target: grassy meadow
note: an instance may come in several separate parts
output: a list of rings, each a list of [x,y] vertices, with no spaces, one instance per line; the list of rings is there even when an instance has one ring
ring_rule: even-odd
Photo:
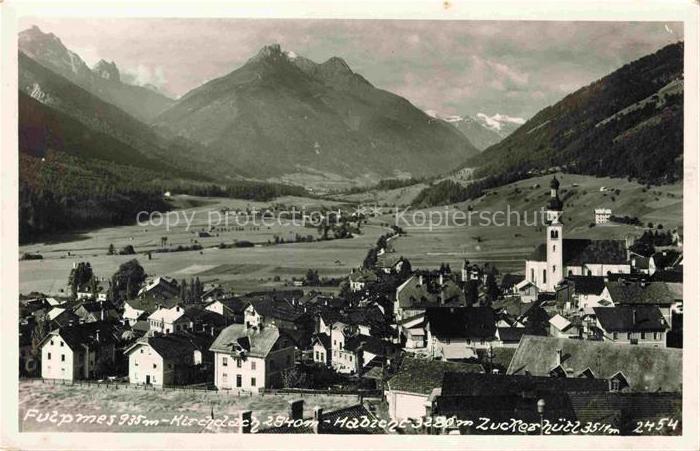
[[[207,232],[210,213],[214,225],[218,220],[221,209],[261,209],[276,204],[283,204],[290,208],[313,208],[321,205],[331,208],[338,206],[337,202],[303,198],[281,198],[271,202],[251,202],[242,200],[177,196],[174,200],[177,215],[180,222],[168,230],[166,224],[141,226],[137,225],[113,227],[86,232],[77,236],[58,237],[53,241],[20,246],[20,253],[37,253],[43,256],[42,260],[20,261],[20,294],[35,291],[59,295],[65,288],[69,272],[74,262],[89,261],[96,276],[109,278],[121,263],[136,257],[149,275],[166,275],[180,279],[199,277],[201,281],[221,283],[241,292],[264,286],[283,286],[285,279],[304,276],[309,268],[318,269],[320,277],[347,275],[351,269],[360,265],[367,252],[388,229],[372,219],[362,227],[362,233],[350,239],[292,243],[264,246],[218,249],[218,245],[223,242],[230,245],[237,241],[249,241],[253,243],[267,243],[277,236],[287,241],[294,240],[296,235],[321,237],[317,229],[298,225],[263,225],[258,217],[258,225],[245,225],[244,217],[240,215],[238,225],[231,216],[228,228],[223,221],[209,237],[200,237],[199,232]],[[161,253],[152,252],[150,261],[145,252],[171,248],[201,244],[202,250]],[[110,243],[118,250],[131,244],[138,255],[107,255]],[[193,218],[188,229],[185,218]],[[168,238],[164,247],[161,242],[162,237]],[[280,281],[274,281],[275,276],[279,276]]]

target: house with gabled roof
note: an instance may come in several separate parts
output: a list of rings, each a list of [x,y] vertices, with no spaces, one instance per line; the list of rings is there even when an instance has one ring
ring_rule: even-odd
[[[223,316],[228,323],[244,323],[244,313],[248,303],[237,297],[231,297],[227,298],[220,298],[212,300],[203,307],[209,311],[211,311]]]
[[[72,311],[84,322],[91,322],[113,320],[117,320],[120,316],[113,304],[108,301],[87,301],[82,303]]]
[[[160,299],[148,296],[142,297],[141,298],[126,300],[124,304],[124,310],[121,317],[131,325],[140,320],[146,319],[151,314],[162,307],[165,308],[169,308],[173,307],[181,301],[175,298],[169,299]]]
[[[260,325],[248,327],[242,324],[233,324],[222,330],[210,347],[210,351],[214,353],[214,383],[219,390],[232,390],[252,392],[258,392],[262,389],[281,386],[283,381],[283,371],[294,368],[295,362],[295,346],[293,341],[277,327],[261,323]]]
[[[330,367],[331,365],[331,358],[332,352],[331,339],[329,335],[325,333],[316,333],[312,338],[312,344],[313,362]]]
[[[682,365],[682,349],[658,348],[600,341],[524,335],[508,367],[507,374],[564,377],[590,377],[606,379],[621,387],[626,386],[626,390],[636,392],[653,392],[657,391],[680,392],[682,385],[682,372],[678,370]]]
[[[113,325],[103,322],[94,322],[61,327],[53,330],[40,342],[41,354],[41,377],[48,379],[61,379],[71,381],[81,379],[91,379],[95,378],[115,361],[115,343],[117,339]]]
[[[427,350],[429,355],[446,360],[462,360],[476,357],[476,350],[488,348],[489,344],[493,345],[496,340],[496,317],[491,307],[462,307],[460,308],[427,308],[425,314]]]
[[[363,290],[372,284],[376,283],[378,279],[377,275],[373,271],[366,269],[353,269],[348,278],[350,290],[353,292],[357,292]]]
[[[213,374],[213,357],[209,349],[214,338],[211,337],[180,333],[142,337],[124,351],[129,360],[129,382],[133,384],[161,386],[168,385],[182,385],[206,381],[209,373]]]
[[[170,308],[166,308],[161,306],[147,317],[151,331],[166,334],[174,333],[186,330],[192,330],[192,326],[193,326],[191,318],[185,314],[186,311],[183,305],[179,304],[179,303]]]
[[[146,284],[139,290],[138,295],[139,297],[148,296],[159,299],[170,299],[178,296],[180,291],[176,280],[172,278],[164,276],[160,276],[147,280]]]
[[[608,300],[616,306],[654,306],[658,307],[669,326],[672,326],[671,315],[672,311],[677,309],[679,305],[682,305],[683,299],[682,284],[678,283],[660,282],[651,282],[644,280],[635,281],[623,280],[606,283],[603,297]]]
[[[387,400],[389,414],[392,420],[415,419],[423,417],[426,411],[425,404],[433,391],[441,386],[444,373],[449,371],[461,373],[484,373],[482,364],[450,362],[414,357],[405,354],[397,371],[386,383],[384,394]]]
[[[669,326],[658,307],[653,306],[632,306],[598,307],[594,308],[598,328],[594,332],[604,340],[616,343],[625,343],[657,347],[666,347],[666,336]]]
[[[397,321],[423,313],[429,307],[463,307],[468,305],[464,291],[449,275],[439,274],[436,277],[427,273],[419,273],[412,276],[397,288],[394,306],[394,317]]]

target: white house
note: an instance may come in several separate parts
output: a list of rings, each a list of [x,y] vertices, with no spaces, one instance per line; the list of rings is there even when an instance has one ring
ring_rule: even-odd
[[[180,331],[191,330],[193,325],[183,306],[177,304],[170,308],[161,307],[148,316],[149,330],[166,334],[178,332]]]
[[[520,297],[522,302],[527,303],[533,302],[537,300],[538,296],[539,290],[535,284],[526,279],[521,281],[514,286],[514,290]]]
[[[612,342],[659,347],[666,347],[666,334],[669,328],[668,324],[658,308],[654,306],[620,306],[618,307],[599,307],[594,309],[600,335],[603,340]]]
[[[294,368],[295,347],[291,339],[280,333],[278,327],[261,324],[257,327],[247,327],[242,324],[233,324],[222,330],[213,343],[210,348],[214,355],[215,374],[214,383],[219,390],[233,390],[253,392],[257,392],[264,388],[277,387],[283,383],[282,374],[285,370]]]
[[[174,334],[163,336],[144,337],[125,350],[129,360],[129,382],[133,384],[141,384],[158,386],[169,385],[180,385],[196,382],[201,372],[202,366],[205,361],[210,361],[207,343],[193,336],[186,336]]]
[[[388,403],[388,411],[392,420],[417,419],[424,417],[426,413],[426,403],[433,390],[441,386],[445,372],[472,373],[483,373],[485,369],[479,364],[450,362],[407,356],[404,357],[398,370],[388,381],[384,393]]]
[[[349,276],[349,284],[351,292],[357,292],[362,290],[366,288],[369,284],[376,283],[378,279],[375,273],[369,270],[362,269],[360,270],[353,270]]]
[[[58,328],[49,333],[40,343],[41,353],[41,377],[48,379],[61,379],[73,381],[79,379],[91,379],[97,377],[102,369],[101,364],[109,365],[114,362],[115,356],[114,335],[111,327],[101,323],[87,323]]]
[[[594,210],[594,220],[595,224],[601,224],[608,223],[612,214],[611,209],[607,208],[598,208]]]

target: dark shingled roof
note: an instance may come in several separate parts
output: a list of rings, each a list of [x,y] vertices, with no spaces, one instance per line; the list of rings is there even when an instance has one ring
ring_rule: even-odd
[[[619,306],[617,307],[594,307],[594,312],[602,328],[607,332],[625,332],[664,331],[668,329],[668,325],[664,319],[661,312],[658,307],[652,306]]]
[[[591,369],[595,377],[609,379],[620,371],[626,378],[632,391],[659,391],[680,392],[682,384],[682,349],[658,348],[608,342],[525,335],[519,345],[507,371],[508,374],[529,374],[535,376],[547,376],[557,365],[557,350],[562,350],[562,367],[571,375],[578,375],[587,368]]]
[[[43,343],[53,335],[59,334],[64,340],[69,347],[73,350],[81,349],[83,345],[94,346],[98,346],[116,341],[116,331],[112,323],[101,322],[93,322],[81,324],[61,327],[55,330],[41,341]]]
[[[461,363],[424,359],[407,356],[404,357],[398,370],[395,375],[390,378],[387,384],[390,390],[429,395],[433,389],[441,386],[443,376],[446,371],[461,373],[483,373],[484,369],[481,364]]]
[[[439,307],[440,305],[455,306],[462,306],[466,305],[466,300],[463,290],[450,278],[445,276],[443,285],[438,288],[438,279],[427,275],[423,276],[423,285],[419,284],[419,277],[414,275],[401,285],[397,295],[400,307],[405,309],[414,308],[426,308],[432,306]]]
[[[594,264],[623,264],[627,263],[627,256],[625,242],[624,240],[600,240],[578,239],[563,239],[563,264],[567,266],[580,266],[587,263]],[[534,261],[546,261],[546,243],[541,243],[530,256],[529,260]]]
[[[321,333],[317,334],[312,337],[312,341],[317,341],[326,349],[331,349],[331,339],[329,335],[325,333]]]
[[[129,354],[134,349],[143,344],[149,345],[162,357],[167,360],[184,361],[190,361],[195,350],[206,351],[211,342],[211,338],[190,335],[170,334],[162,336],[143,337],[127,349],[125,353]]]
[[[601,276],[569,276],[565,278],[572,283],[575,291],[578,294],[582,294],[586,295],[593,294],[598,295],[602,293],[605,287],[605,278]]]
[[[460,308],[430,308],[426,309],[425,320],[434,336],[450,338],[490,338],[494,336],[496,330],[495,323],[496,321],[494,311],[489,307],[462,307]]]
[[[564,378],[540,377],[520,375],[465,374],[446,372],[443,378],[441,396],[502,396],[510,394],[520,394],[526,391],[530,391],[539,393],[546,392],[562,393],[567,392],[588,392],[592,391],[605,392],[609,390],[609,382],[604,379],[578,378]]]
[[[512,274],[505,274],[502,279],[501,284],[501,289],[506,290],[512,288],[512,287],[525,279],[524,275]]]
[[[526,328],[522,327],[499,327],[497,330],[500,340],[504,342],[518,342],[522,337],[525,333]]]
[[[387,356],[399,351],[400,349],[397,345],[372,336],[358,334],[345,340],[344,347],[347,350],[357,352],[360,348],[372,354],[382,356]]]
[[[618,281],[614,282],[609,282],[606,284],[612,300],[616,304],[635,304],[658,305],[670,305],[678,301],[682,300],[681,290],[672,284],[664,282],[637,282]]]

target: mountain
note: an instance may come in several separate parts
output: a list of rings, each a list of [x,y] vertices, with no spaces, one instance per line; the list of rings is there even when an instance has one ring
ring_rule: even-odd
[[[51,33],[44,33],[38,27],[34,26],[19,33],[18,46],[20,51],[50,70],[62,76],[106,102],[113,104],[138,119],[148,122],[172,104],[173,100],[152,89],[125,83],[121,79],[120,73],[115,63],[101,60],[92,69],[82,60],[80,56],[66,48],[59,38]]]
[[[523,118],[515,117],[503,114],[497,113],[491,116],[484,113],[477,113],[474,119],[475,120],[484,127],[498,134],[502,139],[505,138],[511,134],[526,122]]]
[[[500,130],[495,129],[478,118],[468,116],[450,115],[442,115],[432,110],[427,110],[425,113],[434,118],[447,122],[459,130],[474,146],[477,150],[483,150],[488,147],[497,143],[505,137],[500,134]]]
[[[399,173],[420,176],[432,175],[452,169],[477,153],[477,149],[457,129],[442,121],[435,121],[405,99],[376,87],[351,69],[343,59],[335,57],[319,64],[290,52],[283,52],[278,44],[265,47],[241,67],[222,77],[208,82],[186,94],[154,121],[156,127],[206,145],[210,152],[225,161],[228,165],[252,176],[276,177],[296,173],[322,173],[338,175],[349,179],[372,174],[377,178],[391,177]]]
[[[18,86],[21,94],[19,119],[20,129],[35,129],[33,138],[42,144],[31,152],[36,156],[39,149],[48,150],[49,146],[41,140],[51,139],[51,148],[71,153],[84,159],[98,159],[168,173],[170,178],[203,179],[203,174],[212,173],[205,167],[212,161],[192,144],[160,136],[148,126],[115,106],[106,102],[63,77],[51,71],[21,52],[18,57]],[[42,107],[33,103],[38,102]]]
[[[544,170],[554,170],[560,167],[569,172],[603,176],[634,178],[647,183],[667,183],[682,178],[683,138],[683,42],[678,42],[630,63],[597,81],[567,96],[559,102],[542,110],[506,138],[467,162],[466,167],[476,168],[475,177],[494,177],[499,180],[510,180]]]

